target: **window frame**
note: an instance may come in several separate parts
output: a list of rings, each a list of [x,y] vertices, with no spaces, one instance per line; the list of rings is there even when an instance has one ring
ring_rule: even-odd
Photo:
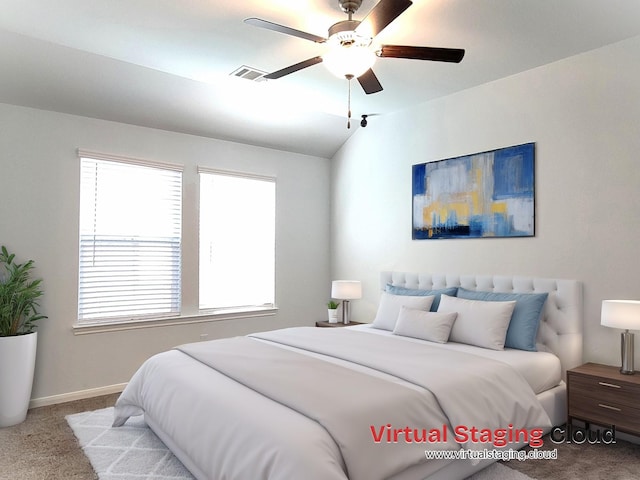
[[[200,296],[200,282],[201,274],[200,269],[201,263],[198,255],[198,298],[197,302],[198,310],[202,315],[224,315],[228,313],[236,315],[245,313],[250,314],[258,312],[273,312],[277,311],[277,257],[276,253],[277,237],[277,177],[274,175],[263,175],[232,170],[214,168],[202,166],[197,166],[198,182],[198,251],[200,253],[201,232],[200,217],[202,210],[201,201],[202,197],[200,189],[201,185],[201,174],[216,175],[244,179],[254,180],[267,182],[273,184],[274,217],[273,234],[273,301],[271,304],[255,305],[248,305],[228,307],[212,307],[202,308]]]
[[[274,305],[224,309],[199,310],[199,255],[196,255],[195,270],[186,273],[185,249],[194,249],[199,252],[199,191],[195,191],[195,201],[187,203],[189,196],[187,185],[193,182],[199,187],[199,171],[210,173],[232,174],[259,179],[269,179],[277,183],[277,177],[198,166],[196,169],[188,169],[183,164],[155,161],[133,157],[97,152],[78,148],[77,153],[79,176],[81,172],[81,158],[85,157],[100,160],[116,161],[144,166],[175,169],[182,171],[182,224],[181,237],[182,259],[181,263],[180,314],[170,314],[154,315],[143,318],[121,319],[117,321],[79,322],[77,315],[72,326],[73,335],[81,335],[133,330],[169,326],[176,326],[230,320],[236,320],[275,316],[278,311],[276,300],[277,287],[274,279]],[[196,227],[189,237],[189,243],[185,242],[185,226],[190,225],[194,214],[197,218]],[[195,290],[195,294],[185,288],[185,277],[192,275],[196,278],[192,286]],[[79,263],[76,268],[77,279],[75,308],[77,313],[79,298]],[[79,262],[80,234],[80,211],[78,210],[78,240],[76,258]],[[195,298],[195,305],[185,304],[185,297]],[[277,270],[277,257],[274,252],[274,278]],[[78,195],[80,192],[80,176],[78,182]],[[193,179],[193,170],[197,170],[197,175]],[[80,208],[80,197],[78,196],[78,209]],[[275,236],[277,240],[277,223]]]
[[[78,155],[80,176],[79,187],[80,191],[79,204],[78,257],[78,289],[76,326],[108,325],[159,319],[180,316],[182,309],[182,274],[183,224],[184,178],[182,165],[164,163],[87,151],[78,149]],[[165,297],[164,303],[169,306],[170,311],[161,311],[145,313],[136,313],[134,308],[121,315],[115,314],[113,310],[104,316],[89,316],[81,317],[82,308],[89,308],[89,304],[81,304],[82,298],[80,291],[87,279],[91,277],[91,272],[86,272],[90,275],[83,282],[82,277],[83,240],[85,236],[82,228],[83,214],[83,203],[82,190],[85,159],[89,162],[108,162],[109,166],[104,168],[111,169],[137,167],[156,170],[157,178],[167,175],[175,175],[165,184],[172,189],[162,194],[171,193],[178,194],[176,203],[168,204],[179,208],[178,223],[169,223],[172,217],[165,218],[161,224],[163,230],[170,226],[168,231],[178,236],[158,237],[146,235],[139,237],[144,243],[149,242],[161,245],[166,243],[170,251],[177,248],[177,256],[170,254],[166,257],[177,267],[164,270],[175,283],[167,284],[164,288],[173,293]],[[105,237],[101,242],[107,241],[108,236],[114,238],[110,241],[121,242],[127,237],[131,237],[128,231],[115,233],[110,230],[107,234],[94,232],[95,237]],[[148,308],[162,310],[161,304],[148,303]],[[149,251],[144,248],[137,253],[145,255]],[[148,267],[144,267],[140,272],[148,272]],[[108,281],[108,277],[102,277],[101,281]],[[96,194],[95,184],[93,188],[94,198]],[[102,217],[107,223],[109,217]],[[115,275],[117,270],[109,272]],[[102,295],[107,286],[103,286]],[[109,197],[102,200],[110,201]],[[114,189],[112,183],[109,188]],[[155,256],[153,249],[151,253]],[[166,181],[163,177],[162,182]]]

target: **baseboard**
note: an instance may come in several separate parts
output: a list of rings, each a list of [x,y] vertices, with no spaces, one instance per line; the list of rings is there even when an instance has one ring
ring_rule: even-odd
[[[45,397],[37,398],[31,400],[28,408],[33,408],[52,405],[62,403],[79,400],[105,395],[122,392],[126,385],[128,385],[125,383],[90,389]]]

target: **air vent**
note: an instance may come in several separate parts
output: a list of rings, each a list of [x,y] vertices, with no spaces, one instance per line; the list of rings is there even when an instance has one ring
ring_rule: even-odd
[[[268,73],[251,67],[243,65],[231,73],[230,75],[246,79],[252,81],[265,81],[264,76]]]

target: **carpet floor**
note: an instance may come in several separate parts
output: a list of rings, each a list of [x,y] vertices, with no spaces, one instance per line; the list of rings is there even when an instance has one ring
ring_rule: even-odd
[[[0,480],[98,480],[97,476],[94,472],[89,461],[80,448],[76,439],[65,418],[69,414],[113,406],[119,395],[115,394],[90,399],[31,409],[25,422],[15,426],[0,429]]]
[[[616,444],[585,444],[567,443],[555,444],[546,436],[541,450],[552,450],[557,448],[557,460],[542,460],[510,461],[507,465],[537,480],[551,479],[556,480],[636,480],[640,479],[640,445],[617,439]]]
[[[0,429],[0,480],[98,480],[98,477],[81,448],[65,417],[73,414],[112,407],[119,395],[110,395],[29,410],[26,422],[16,426]],[[640,445],[619,440],[615,445],[580,445],[563,443],[556,445],[546,439],[543,449],[548,450],[558,449],[558,460],[541,460],[513,461],[500,464],[492,471],[495,476],[481,476],[486,480],[497,478],[522,478],[526,476],[536,480],[627,480],[640,479]],[[512,469],[524,475],[504,477]]]

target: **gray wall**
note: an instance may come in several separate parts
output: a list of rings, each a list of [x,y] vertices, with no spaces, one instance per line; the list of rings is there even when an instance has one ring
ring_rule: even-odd
[[[442,98],[396,114],[371,118],[367,128],[358,130],[334,158],[332,189],[332,276],[363,280],[364,299],[352,302],[354,320],[369,321],[374,317],[378,298],[378,273],[382,270],[522,275],[579,279],[584,283],[585,331],[585,360],[619,365],[619,331],[599,326],[602,299],[640,299],[640,257],[637,244],[640,237],[640,78],[640,36],[636,38]],[[527,142],[536,142],[536,236],[532,238],[411,241],[411,165]],[[636,343],[636,357],[640,359],[640,342]]]
[[[37,267],[36,275],[43,278],[45,294],[41,309],[50,318],[40,323],[38,353],[33,398],[46,402],[49,397],[119,384],[127,381],[143,360],[155,353],[182,343],[197,341],[204,332],[210,339],[296,325],[309,325],[326,317],[326,303],[329,290],[329,203],[330,161],[326,159],[74,116],[0,104],[0,241],[23,260],[34,259]],[[277,233],[276,300],[280,309],[275,316],[239,319],[75,336],[71,328],[76,319],[77,298],[79,165],[76,148],[153,160],[185,164],[184,183],[183,279],[185,300],[195,304],[197,295],[196,271],[197,259],[197,165],[277,176]]]

